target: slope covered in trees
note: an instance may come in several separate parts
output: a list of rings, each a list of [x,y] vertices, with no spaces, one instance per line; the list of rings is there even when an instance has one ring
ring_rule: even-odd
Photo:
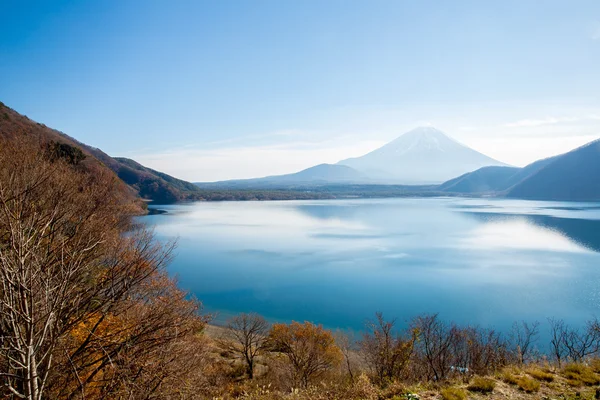
[[[132,199],[138,196],[145,200],[151,200],[158,203],[170,203],[183,200],[203,199],[196,186],[163,173],[144,167],[132,160],[121,158],[112,158],[101,150],[82,143],[63,133],[33,121],[0,103],[0,137],[11,138],[30,137],[41,143],[48,143],[52,142],[68,146],[83,153],[85,157],[82,163],[87,169],[93,172],[100,172],[107,168],[113,171],[129,187],[124,186],[120,189],[125,192],[129,192]]]
[[[198,313],[200,304],[189,299],[166,274],[164,268],[171,256],[173,245],[162,245],[154,241],[151,231],[132,223],[132,216],[136,210],[122,184],[111,171],[96,164],[90,171],[79,152],[68,147],[40,142],[36,137],[23,136],[15,138],[0,137],[0,397],[38,400],[48,398],[166,398],[186,391],[201,358],[202,346],[198,336],[206,322]]]

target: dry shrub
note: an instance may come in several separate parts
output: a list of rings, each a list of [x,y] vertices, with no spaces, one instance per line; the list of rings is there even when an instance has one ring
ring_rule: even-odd
[[[309,384],[322,377],[340,365],[343,358],[343,354],[336,344],[332,332],[306,321],[302,324],[294,321],[290,324],[274,324],[271,328],[267,341],[267,347],[271,350],[285,355],[291,368],[293,384],[296,388],[300,386],[306,388]]]
[[[387,387],[386,388],[382,390],[381,397],[388,399],[388,398],[392,398],[405,395],[408,391],[405,385],[396,381],[392,381],[394,382],[389,383]]]
[[[445,388],[441,390],[440,394],[441,394],[443,400],[466,400],[467,398],[467,394],[462,388],[450,387],[449,388]]]
[[[583,386],[581,385],[591,386],[596,385],[600,383],[600,378],[590,367],[583,364],[576,363],[567,364],[564,368],[562,372],[564,376],[568,381],[571,386]]]
[[[531,377],[532,377],[539,381],[550,382],[554,381],[554,375],[550,373],[544,371],[538,368],[531,368],[526,371]]]
[[[594,358],[594,359],[590,361],[590,368],[596,373],[600,374],[600,358]]]
[[[525,376],[517,378],[517,385],[519,388],[527,393],[532,393],[537,392],[540,388],[541,385],[540,382],[532,378]]]
[[[476,377],[475,376],[467,388],[470,391],[474,392],[485,393],[484,394],[493,392],[494,388],[495,388],[496,382],[490,378]]]
[[[367,400],[374,399],[378,399],[378,391],[376,387],[372,384],[368,376],[364,372],[357,377],[357,378],[352,386],[352,390],[355,395],[359,398]]]
[[[518,383],[518,377],[508,370],[504,370],[500,375],[500,379],[501,379],[505,382],[512,385],[517,385]]]

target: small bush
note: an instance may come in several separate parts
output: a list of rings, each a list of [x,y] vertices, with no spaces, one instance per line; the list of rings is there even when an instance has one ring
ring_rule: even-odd
[[[517,384],[519,388],[527,393],[532,393],[537,392],[540,388],[541,385],[539,381],[536,380],[529,377],[524,376],[517,379]]]
[[[449,387],[450,388],[445,388],[441,390],[441,395],[443,400],[465,400],[467,399],[467,395],[465,391],[461,388]]]
[[[565,366],[563,370],[563,374],[572,386],[579,386],[583,385],[590,386],[596,385],[600,383],[600,377],[593,372],[592,368],[582,364],[577,364],[573,363]],[[579,382],[579,385],[576,384]]]
[[[46,149],[46,153],[49,160],[54,161],[61,159],[72,165],[77,165],[87,157],[80,148],[63,143],[52,141],[47,144]]]
[[[600,358],[596,358],[591,361],[590,366],[593,371],[600,374]]]
[[[578,387],[583,386],[583,382],[577,379],[567,379],[567,384],[573,387]]]
[[[389,384],[383,391],[382,394],[384,398],[392,398],[400,396],[400,397],[408,393],[409,392],[405,386],[395,381],[390,383]]]
[[[526,371],[532,377],[538,380],[539,381],[552,382],[554,379],[554,375],[552,374],[536,368],[533,368]]]
[[[492,379],[479,377],[475,377],[471,383],[468,387],[468,390],[474,392],[486,393],[490,393],[494,390],[496,383]]]
[[[227,373],[227,377],[231,378],[232,379],[239,379],[244,377],[246,373],[246,369],[244,365],[240,364],[235,364],[233,365],[232,365],[230,370]]]
[[[518,384],[518,377],[514,375],[511,372],[507,371],[503,371],[500,376],[501,379],[505,382],[509,384],[516,385]]]

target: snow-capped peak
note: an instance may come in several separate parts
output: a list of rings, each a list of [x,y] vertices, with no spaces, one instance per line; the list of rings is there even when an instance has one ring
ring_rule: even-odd
[[[424,126],[413,129],[384,146],[361,157],[340,161],[340,164],[349,166],[368,175],[391,177],[401,183],[417,182],[422,183],[438,183],[485,166],[505,164],[484,155],[458,142],[436,128],[429,126]]]

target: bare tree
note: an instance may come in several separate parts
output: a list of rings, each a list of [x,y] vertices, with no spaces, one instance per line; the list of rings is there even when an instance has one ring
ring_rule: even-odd
[[[548,322],[550,326],[550,344],[552,355],[556,360],[560,369],[563,360],[567,355],[567,350],[565,346],[565,342],[568,329],[563,320],[558,320],[553,318],[549,318]]]
[[[600,324],[598,319],[589,320],[584,327],[580,329],[569,327],[563,320],[549,319],[551,338],[550,344],[554,358],[557,360],[559,367],[564,359],[568,359],[575,362],[581,362],[587,357],[600,353]]]
[[[475,374],[484,375],[489,373],[506,364],[508,360],[506,345],[501,335],[494,330],[468,326],[464,328],[458,327],[453,325],[449,331],[452,341],[451,347],[452,351],[451,357],[452,363],[451,369],[465,377]]]
[[[263,350],[270,328],[270,324],[261,316],[255,313],[246,314],[242,313],[228,321],[226,326],[227,334],[219,342],[220,346],[239,355],[244,361],[249,379],[253,379],[254,375],[254,368],[256,356]]]
[[[437,314],[423,316],[417,317],[413,322],[413,326],[418,335],[418,347],[426,362],[428,369],[428,377],[438,381],[444,379],[450,371],[453,363],[452,344],[455,339],[456,329],[447,325],[439,319]]]
[[[532,348],[539,338],[539,322],[537,321],[530,324],[525,321],[515,322],[512,327],[509,338],[512,348],[512,350],[516,356],[519,363],[524,364],[528,359],[532,350]]]
[[[600,331],[598,328],[598,320],[587,321],[585,327],[578,329],[574,328],[568,329],[563,337],[564,345],[570,359],[576,362],[580,362],[589,356],[598,354],[600,350]]]
[[[389,321],[385,320],[382,313],[376,313],[376,320],[367,323],[367,332],[363,335],[363,339],[360,343],[363,355],[366,361],[380,384],[384,384],[388,380],[399,377],[406,367],[410,359],[414,346],[416,336],[412,335],[406,339],[394,331],[395,320]]]
[[[0,381],[6,395],[35,400],[47,397],[111,397],[108,393],[125,390],[130,392],[148,383],[156,392],[164,379],[158,374],[149,375],[151,362],[142,367],[143,361],[192,333],[202,328],[203,320],[197,317],[198,304],[188,299],[165,274],[164,266],[169,261],[173,245],[165,247],[155,242],[152,233],[131,224],[130,205],[125,203],[121,184],[112,173],[100,171],[89,172],[58,157],[50,158],[39,144],[25,140],[0,140]]]
[[[336,331],[334,334],[336,344],[340,349],[343,355],[345,364],[346,364],[346,369],[351,382],[354,382],[354,368],[352,360],[352,353],[354,341],[350,337],[350,335],[342,331]]]

